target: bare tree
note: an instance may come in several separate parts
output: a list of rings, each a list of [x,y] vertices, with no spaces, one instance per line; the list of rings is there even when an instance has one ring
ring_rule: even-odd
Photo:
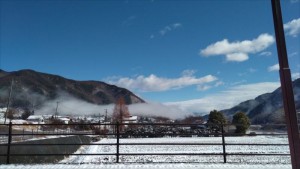
[[[14,115],[17,113],[15,109],[10,109],[5,113],[5,117],[6,117],[11,120],[14,119]]]
[[[124,118],[126,118],[130,117],[130,115],[127,105],[126,106],[125,101],[123,97],[121,97],[117,100],[117,104],[116,102],[112,116],[112,122],[115,123],[117,122],[122,123],[124,122]],[[124,128],[124,125],[120,125],[120,130],[121,132]]]

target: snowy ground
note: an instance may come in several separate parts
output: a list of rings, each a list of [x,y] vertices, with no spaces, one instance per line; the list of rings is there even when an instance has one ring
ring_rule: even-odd
[[[0,169],[74,169],[78,168],[83,169],[162,169],[251,169],[255,168],[260,169],[292,169],[289,156],[227,156],[228,163],[224,164],[222,156],[159,156],[155,155],[149,156],[121,156],[120,159],[121,163],[118,164],[114,163],[116,159],[115,155],[89,156],[77,156],[73,155],[66,158],[58,164],[32,165],[0,165]],[[134,145],[124,145],[120,147],[120,153],[222,153],[222,146],[218,145],[211,146],[197,145],[175,145],[170,146],[164,145],[144,145],[140,146]],[[221,137],[178,138],[148,138],[120,139],[120,143],[217,143],[221,143]],[[289,153],[288,146],[228,146],[227,144],[226,149],[227,153]],[[256,136],[254,137],[229,137],[225,138],[226,143],[231,143],[280,144],[288,144],[287,136]],[[107,145],[94,145],[92,146],[83,146],[74,154],[86,153],[90,154],[105,153],[116,153],[116,147]],[[96,143],[116,143],[116,139],[103,139]],[[177,162],[175,163],[168,163],[170,162]]]
[[[120,148],[120,153],[175,153],[187,153],[191,154],[196,153],[223,153],[222,145],[122,145]],[[139,163],[162,163],[166,162],[177,163],[222,163],[223,159],[223,155],[208,155],[202,156],[196,155],[192,156],[182,155],[169,155],[165,156],[153,155],[120,155],[120,162]],[[178,138],[140,138],[120,139],[120,143],[221,143],[221,137],[206,137],[182,138],[176,137]],[[275,164],[280,165],[285,164],[290,165],[290,157],[278,155],[274,156],[255,155],[251,156],[245,156],[227,155],[227,162],[231,163],[254,164]],[[289,154],[289,150],[288,146],[268,146],[230,145],[226,145],[226,153],[236,153],[240,154],[244,153],[257,154],[265,154],[269,153],[280,154]],[[230,143],[271,144],[286,144],[288,141],[286,136],[269,137],[267,136],[257,136],[253,137],[226,137],[226,144]],[[117,160],[115,155],[105,155],[79,156],[73,155],[61,161],[61,163],[73,164],[76,163],[82,164],[91,163],[95,164],[108,163],[113,163]],[[96,153],[112,154],[116,153],[116,145],[95,145],[93,146],[83,146],[74,154],[98,154]],[[104,139],[95,143],[116,143],[116,139]]]
[[[78,169],[131,169],[256,169],[292,169],[291,165],[283,165],[263,164],[265,165],[257,164],[250,165],[244,164],[220,164],[216,163],[214,164],[94,164],[72,165],[54,164],[50,165],[0,165],[0,169]]]

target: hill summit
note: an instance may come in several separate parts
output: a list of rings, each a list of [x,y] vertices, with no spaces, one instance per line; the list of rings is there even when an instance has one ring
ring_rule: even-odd
[[[220,110],[229,117],[232,117],[235,113],[240,112],[244,112],[248,115],[252,122],[252,124],[256,124],[277,123],[285,123],[285,118],[283,104],[281,86],[271,93],[267,93],[260,95],[254,99],[249,100],[242,102],[239,104],[229,109],[224,110]],[[295,104],[297,112],[300,112],[300,78],[295,80],[294,80],[292,84],[293,86],[293,90],[294,94]]]
[[[18,108],[31,108],[31,106],[35,106],[42,105],[48,101],[54,100],[58,98],[62,93],[75,98],[79,100],[85,101],[89,103],[100,105],[105,105],[115,103],[119,97],[124,97],[126,104],[140,103],[144,103],[145,101],[137,96],[129,90],[112,85],[103,82],[97,81],[78,81],[69,79],[56,75],[48,74],[39,72],[32,70],[22,70],[10,72],[5,71],[0,69],[0,107],[4,107],[6,106],[12,79],[13,79],[13,90],[11,100],[11,107]]]

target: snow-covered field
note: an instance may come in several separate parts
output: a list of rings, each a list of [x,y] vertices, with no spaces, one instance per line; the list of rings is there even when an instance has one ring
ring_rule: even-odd
[[[251,165],[247,164],[221,164],[217,163],[213,164],[205,164],[201,163],[197,164],[169,164],[163,163],[165,164],[93,164],[71,165],[58,164],[44,165],[0,165],[0,169],[292,169],[291,165],[283,164],[255,164]]]
[[[222,145],[121,145],[119,152],[122,153],[154,153],[186,153],[190,154],[201,153],[223,153]],[[164,156],[156,155],[120,155],[120,162],[128,162],[133,163],[137,162],[142,163],[163,163],[167,162],[178,163],[205,163],[209,164],[214,163],[223,163],[223,155],[168,155]],[[248,164],[272,164],[277,165],[290,164],[290,157],[287,155],[277,155],[273,156],[255,155],[248,156],[238,155],[227,155],[227,162],[231,163]],[[183,138],[177,137],[175,138],[138,138],[120,139],[120,143],[199,143],[213,143],[218,144],[222,143],[221,137],[201,137]],[[245,153],[256,154],[266,154],[270,153],[275,154],[289,154],[289,149],[287,145],[279,146],[270,146],[262,145],[258,146],[250,145],[226,145],[226,153],[234,153],[241,154]],[[288,144],[287,136],[255,136],[253,137],[230,137],[224,138],[227,144],[233,143],[260,144]],[[94,164],[109,163],[113,163],[117,160],[115,155],[101,155],[79,156],[73,155],[61,161],[60,163],[83,163],[85,164],[90,163]],[[99,153],[108,154],[112,154],[116,153],[116,145],[94,145],[92,146],[83,146],[74,154],[95,154]],[[116,139],[103,139],[96,143],[116,143]]]
[[[116,159],[115,155],[106,155],[98,156],[94,155],[88,156],[77,156],[73,155],[66,158],[60,162],[62,164],[28,165],[0,165],[0,169],[74,169],[78,168],[91,169],[170,169],[251,169],[255,168],[260,169],[292,169],[289,156],[232,156],[228,155],[227,158],[228,163],[223,163],[223,157],[215,155],[215,156],[160,156],[155,155],[145,156],[120,156],[120,163],[118,164],[114,163]],[[120,148],[120,153],[222,153],[223,150],[221,145],[215,145],[211,146],[205,145],[122,145]],[[120,139],[120,143],[190,143],[213,143],[220,144],[222,140],[220,137],[206,137],[184,138],[175,137],[177,138],[142,138]],[[289,149],[288,146],[248,146],[243,145],[239,146],[231,145],[232,146],[226,145],[226,153],[278,153],[289,153]],[[225,137],[226,144],[233,143],[266,144],[288,144],[287,136],[276,136],[255,136],[253,137]],[[93,145],[91,146],[83,146],[74,154],[80,154],[85,153],[89,154],[106,153],[116,153],[116,145]],[[110,143],[116,143],[116,139],[103,139],[95,143],[101,144]]]

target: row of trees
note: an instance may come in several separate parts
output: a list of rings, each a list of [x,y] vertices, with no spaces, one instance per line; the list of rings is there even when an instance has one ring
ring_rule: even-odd
[[[19,114],[17,109],[11,108],[6,112],[4,113],[4,117],[6,117],[6,118],[11,120],[17,117],[14,117]],[[26,108],[21,114],[20,118],[24,120],[26,120],[29,116],[34,114],[34,111],[30,111],[30,110]]]
[[[250,121],[247,115],[243,112],[237,112],[233,117],[231,124],[235,125],[236,127],[236,128],[235,132],[241,134],[245,134],[248,129],[250,126]],[[214,110],[210,112],[207,124],[213,128],[214,128],[220,131],[220,126],[228,123],[223,113],[216,110]]]

